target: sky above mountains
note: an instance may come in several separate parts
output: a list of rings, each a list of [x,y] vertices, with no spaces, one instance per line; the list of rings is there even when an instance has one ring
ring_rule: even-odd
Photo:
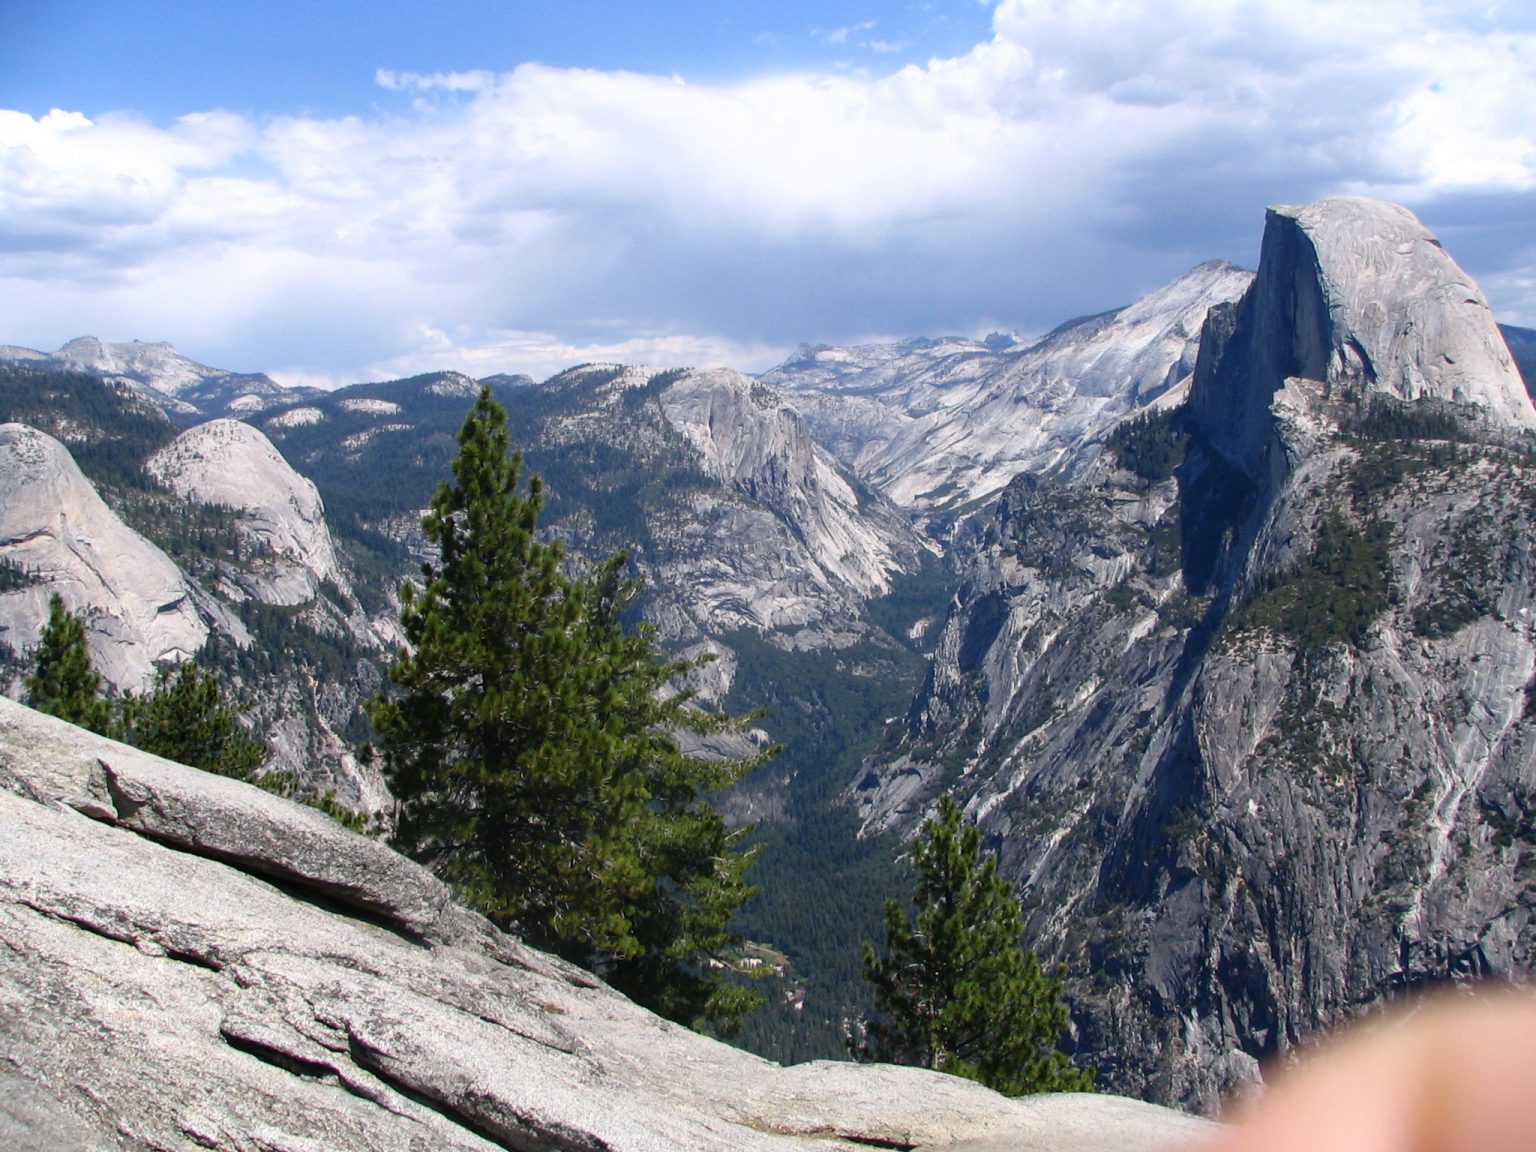
[[[50,350],[77,335],[168,341],[202,363],[327,385],[442,368],[544,375],[588,359],[765,369],[802,343],[1046,329],[1069,317],[1115,307],[1213,256],[1254,265],[1266,206],[1348,191],[1410,206],[1482,286],[1503,321],[1536,325],[1536,10],[1530,4],[1436,0],[1018,0],[657,2],[367,3],[7,0],[0,10],[0,341]]]

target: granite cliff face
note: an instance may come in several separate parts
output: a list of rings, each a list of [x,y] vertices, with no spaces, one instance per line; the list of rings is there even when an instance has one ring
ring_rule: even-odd
[[[345,581],[324,515],[324,507],[314,484],[295,473],[262,433],[246,423],[225,419],[201,424],[183,433],[147,461],[146,470],[179,496],[203,504],[235,509],[239,533],[255,556],[255,563],[244,567],[236,577],[243,593],[269,604],[294,605],[314,600],[325,582],[339,584]]]
[[[854,482],[814,440],[805,420],[775,390],[729,370],[686,373],[659,394],[660,409],[668,425],[682,435],[697,453],[698,466],[739,498],[747,497],[769,515],[741,510],[761,522],[745,531],[706,535],[739,554],[735,561],[726,556],[692,558],[719,568],[716,583],[678,570],[671,575],[688,579],[703,601],[703,618],[714,627],[819,625],[823,628],[858,618],[861,601],[889,592],[892,575],[915,568],[920,545],[906,520],[871,493],[857,491]],[[778,555],[756,559],[745,551],[754,544],[756,551],[770,545]],[[698,511],[716,498],[703,495]]]
[[[920,513],[962,510],[996,495],[1014,475],[1074,465],[1114,418],[1153,401],[1192,372],[1202,323],[1211,306],[1235,301],[1248,286],[1252,274],[1220,261],[1204,264],[1123,309],[1073,322],[1034,342],[911,341],[903,344],[849,349],[809,348],[764,376],[800,408],[819,440],[864,481],[900,505]]]
[[[97,669],[117,690],[141,691],[153,678],[156,662],[183,660],[197,651],[208,637],[208,626],[195,604],[194,589],[164,552],[127,527],[105,504],[62,444],[41,432],[19,424],[0,424],[0,557],[15,575],[0,596],[0,639],[19,655],[34,646],[48,617],[50,595],[57,592],[72,611],[83,618]]]
[[[1523,977],[1535,962],[1536,720],[1528,702],[1536,667],[1533,414],[1482,298],[1428,234],[1399,208],[1349,198],[1270,212],[1257,280],[1238,303],[1211,312],[1186,409],[1120,425],[1094,463],[1068,480],[1021,476],[1004,494],[901,737],[868,763],[850,790],[868,827],[912,828],[940,787],[959,792],[1026,898],[1033,943],[1069,966],[1080,1048],[1112,1088],[1202,1108],[1325,1026],[1414,987],[1472,976]]]
[[[0,1104],[0,1143],[17,1152],[94,1152],[122,1148],[384,1152],[426,1149],[761,1150],[948,1147],[979,1139],[1020,1152],[1105,1152],[1126,1147],[1169,1151],[1205,1134],[1205,1124],[1134,1101],[1091,1095],[1008,1100],[968,1082],[916,1069],[824,1063],[783,1068],[663,1022],[568,964],[533,951],[456,904],[437,879],[378,843],[345,831],[323,816],[244,785],[142,754],[0,699]]]
[[[1363,396],[1467,406],[1466,418],[1523,431],[1536,427],[1536,418],[1518,371],[1480,290],[1411,214],[1399,207],[1361,198],[1338,197],[1311,206],[1270,208],[1263,242],[1258,284],[1239,302],[1217,306],[1205,334],[1207,352],[1191,398],[1191,411],[1213,448],[1231,465],[1253,476],[1262,463],[1271,425],[1271,397],[1293,377],[1322,383],[1329,399],[1358,401]]]

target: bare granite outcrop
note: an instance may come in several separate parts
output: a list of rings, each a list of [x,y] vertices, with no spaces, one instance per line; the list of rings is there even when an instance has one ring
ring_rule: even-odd
[[[198,503],[229,508],[237,513],[237,528],[252,554],[237,577],[244,593],[271,605],[300,605],[316,599],[323,583],[346,584],[326,521],[323,504],[314,483],[296,473],[259,429],[237,420],[219,419],[192,427],[150,458],[145,469],[181,497]]]
[[[62,443],[21,423],[0,425],[0,558],[21,576],[8,591],[0,591],[0,639],[19,654],[33,647],[48,617],[50,595],[58,593],[71,611],[83,618],[95,667],[115,689],[139,691],[152,681],[157,663],[188,658],[203,645],[209,629],[197,606],[193,588],[170,558],[122,522],[103,501]]]

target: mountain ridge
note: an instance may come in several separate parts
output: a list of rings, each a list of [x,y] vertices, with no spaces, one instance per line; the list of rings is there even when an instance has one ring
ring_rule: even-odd
[[[1258,275],[1212,261],[1128,307],[1067,322],[1037,341],[916,340],[868,349],[810,349],[757,380],[727,371],[581,365],[544,381],[491,377],[548,496],[544,523],[588,560],[625,547],[653,590],[646,613],[672,648],[719,653],[705,695],[742,711],[772,699],[771,735],[791,730],[806,744],[729,802],[804,874],[854,813],[873,837],[843,875],[876,873],[942,787],[964,798],[1029,906],[1031,940],[1074,967],[1075,1045],[1120,1089],[1200,1108],[1362,1001],[1468,969],[1505,973],[1528,967],[1525,929],[1480,921],[1491,901],[1526,907],[1521,868],[1533,807],[1524,712],[1527,437],[1516,329],[1497,329],[1480,295],[1411,216],[1359,200],[1272,210]],[[418,517],[456,450],[453,435],[479,382],[454,372],[285,395],[245,417],[323,497],[341,579],[302,577],[309,600],[265,603],[251,558],[177,553],[202,588],[248,585],[246,598],[196,600],[240,686],[286,686],[254,712],[318,787],[377,810],[388,797],[355,761],[357,703],[379,688],[398,584],[426,554]],[[832,877],[813,910],[853,941],[877,932],[880,892]],[[73,416],[49,426],[82,459],[113,439]],[[817,1016],[834,1052],[851,1002],[811,999],[798,1017]],[[1404,284],[1453,318],[1417,311],[1408,330],[1392,319]],[[220,549],[240,537],[240,516],[203,505]],[[1320,895],[1301,881],[1290,848],[1317,854]],[[1265,884],[1306,893],[1307,906],[1259,894]],[[1431,732],[1402,741],[1392,734],[1427,716]],[[857,897],[874,909],[866,925],[840,901]],[[1362,811],[1340,800],[1346,780],[1357,782]],[[1013,444],[1010,419],[1034,424]],[[845,784],[849,811],[829,807]]]

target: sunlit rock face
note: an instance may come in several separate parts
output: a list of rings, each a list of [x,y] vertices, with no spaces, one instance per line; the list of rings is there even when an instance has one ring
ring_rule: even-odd
[[[260,431],[240,421],[224,419],[202,424],[183,433],[149,460],[147,470],[178,495],[199,503],[229,508],[238,512],[238,529],[250,551],[241,580],[249,594],[269,604],[292,605],[314,600],[323,582],[342,583],[344,579],[325,518],[323,504],[314,484],[294,471]]]
[[[20,655],[34,645],[48,617],[50,595],[57,593],[84,622],[94,664],[114,689],[140,691],[152,680],[156,664],[187,659],[201,647],[209,632],[194,603],[193,590],[175,564],[159,549],[130,529],[106,506],[63,445],[47,435],[20,424],[0,425],[0,559],[19,575],[20,586],[0,593],[0,638]]]
[[[864,598],[888,592],[891,576],[912,560],[912,535],[896,516],[866,505],[834,461],[816,443],[803,417],[772,389],[728,369],[688,373],[667,388],[661,398],[663,414],[697,452],[703,470],[769,511],[784,525],[806,555],[794,565],[822,589],[822,594]]]
[[[1536,414],[1484,296],[1435,239],[1406,209],[1365,198],[1339,197],[1303,207],[1274,207],[1268,211],[1258,278],[1240,302],[1218,308],[1210,321],[1191,395],[1191,411],[1214,448],[1235,466],[1254,475],[1270,432],[1270,398],[1294,377],[1319,383],[1330,399],[1357,401],[1373,394],[1404,402],[1436,401],[1469,407],[1491,426],[1521,430],[1536,428]]]
[[[1476,976],[1523,978],[1536,964],[1536,713],[1529,688],[1536,676],[1536,468],[1531,457],[1533,413],[1481,295],[1412,216],[1388,204],[1337,199],[1269,212],[1259,272],[1241,301],[1214,309],[1204,331],[1184,422],[1164,430],[1184,447],[1183,464],[1160,472],[1118,442],[1075,470],[1015,479],[996,506],[897,750],[869,762],[848,789],[868,828],[913,829],[941,788],[958,791],[1025,899],[1031,943],[1068,967],[1079,1053],[1111,1088],[1204,1109],[1327,1027],[1405,990]]]
[[[1239,299],[1253,275],[1220,260],[1203,264],[1125,308],[1073,322],[1036,341],[915,340],[897,344],[850,348],[807,348],[765,376],[804,414],[817,438],[862,479],[898,504],[920,513],[961,511],[999,493],[1014,475],[1072,466],[1117,416],[1151,403],[1188,377],[1193,368],[1202,324],[1211,306]]]

